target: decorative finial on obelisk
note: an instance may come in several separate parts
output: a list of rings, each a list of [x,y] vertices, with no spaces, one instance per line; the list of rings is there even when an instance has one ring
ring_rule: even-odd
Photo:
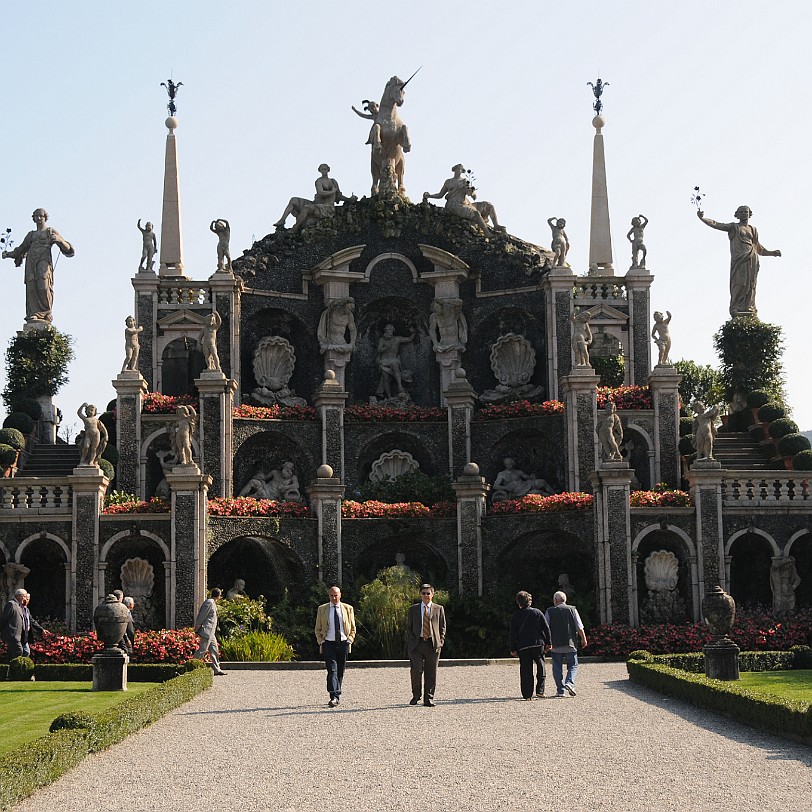
[[[593,107],[595,114],[592,123],[596,130],[593,145],[593,161],[589,269],[589,275],[614,275],[607,188],[603,139],[601,130],[605,124],[605,119],[602,113],[603,108],[602,97],[604,90],[610,83],[601,81],[600,76],[595,83],[587,82],[592,89],[595,100]]]
[[[165,161],[165,169],[161,231],[159,277],[172,277],[183,276],[182,238],[177,145],[174,132],[179,123],[176,114],[177,110],[175,100],[181,82],[176,83],[171,79],[161,83],[167,90],[169,101],[167,107],[169,114],[165,124],[169,131],[167,135]]]

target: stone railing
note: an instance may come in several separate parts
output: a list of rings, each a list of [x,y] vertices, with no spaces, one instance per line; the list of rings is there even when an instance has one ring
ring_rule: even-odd
[[[618,278],[586,278],[578,278],[573,285],[573,299],[579,302],[590,302],[609,301],[626,302],[627,296],[625,282]]]
[[[810,492],[810,477],[808,472],[773,472],[755,473],[751,471],[723,471],[722,476],[721,489],[723,505],[731,507],[746,507],[776,505],[783,507],[794,505],[809,507],[812,496]]]
[[[182,307],[204,305],[212,301],[209,286],[201,286],[200,282],[178,283],[169,284],[161,282],[158,289],[158,307]]]
[[[0,517],[25,513],[32,514],[72,514],[72,491],[67,477],[59,478],[17,477],[0,480]]]

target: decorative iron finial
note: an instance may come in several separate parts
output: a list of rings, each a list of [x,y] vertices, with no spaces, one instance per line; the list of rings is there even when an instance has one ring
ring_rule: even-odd
[[[601,99],[604,89],[604,88],[609,86],[609,82],[603,82],[599,76],[595,84],[591,82],[587,82],[587,85],[591,86],[595,101],[593,105],[593,109],[597,115],[601,115],[603,107]]]
[[[169,98],[169,102],[167,106],[170,116],[174,116],[177,111],[174,99],[175,100],[178,90],[183,84],[182,82],[175,83],[171,78],[160,84],[166,88]]]

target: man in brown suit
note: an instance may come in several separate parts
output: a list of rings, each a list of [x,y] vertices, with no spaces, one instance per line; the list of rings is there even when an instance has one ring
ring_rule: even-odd
[[[446,620],[443,606],[433,602],[434,588],[429,584],[423,584],[420,588],[421,602],[413,605],[408,609],[407,628],[407,651],[410,659],[412,695],[409,705],[417,705],[421,697],[421,686],[424,706],[435,707],[434,697],[438,664],[446,632]]]

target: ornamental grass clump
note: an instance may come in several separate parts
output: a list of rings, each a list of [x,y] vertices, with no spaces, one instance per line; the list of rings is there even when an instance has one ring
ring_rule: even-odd
[[[245,634],[224,639],[220,643],[221,660],[226,661],[253,662],[287,662],[293,660],[295,655],[293,648],[281,635],[272,632],[258,631],[250,631]]]

